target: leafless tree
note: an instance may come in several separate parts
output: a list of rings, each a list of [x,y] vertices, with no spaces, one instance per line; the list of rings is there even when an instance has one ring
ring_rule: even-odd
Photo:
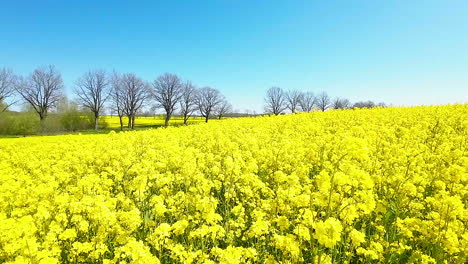
[[[5,68],[1,68],[3,69],[0,69],[0,113],[5,111],[14,103],[8,103],[7,100],[8,99],[13,97],[15,91],[14,87],[15,81],[15,77],[13,73],[10,69]]]
[[[232,111],[232,106],[227,100],[223,100],[219,105],[215,107],[214,111],[215,113],[218,117],[218,119],[220,119],[226,114]]]
[[[372,108],[376,106],[376,105],[373,101],[369,100],[367,101],[361,101],[354,103],[353,108]]]
[[[179,77],[177,75],[166,73],[157,78],[153,83],[153,88],[152,93],[154,98],[158,104],[157,106],[162,108],[166,111],[165,124],[166,128],[169,124],[169,121],[174,111],[177,104],[180,100],[182,96],[182,85]]]
[[[301,95],[301,97],[299,103],[301,110],[305,112],[311,112],[314,108],[316,101],[314,94],[311,92],[306,92]]]
[[[265,111],[268,113],[272,113],[276,115],[277,115],[283,112],[286,108],[285,104],[286,104],[285,96],[283,91],[281,88],[277,87],[270,87],[272,88],[268,89],[267,94],[265,98]]]
[[[210,87],[206,87],[199,89],[197,92],[196,100],[196,104],[197,108],[201,115],[205,118],[205,122],[208,122],[209,117],[213,112],[218,105],[221,104],[224,99],[222,94],[216,89],[214,89]]]
[[[295,90],[289,90],[289,91],[285,93],[286,105],[286,107],[292,112],[290,113],[295,113],[297,110],[298,109],[301,98],[301,94],[299,91]]]
[[[376,105],[379,107],[387,107],[387,104],[383,102],[380,102]]]
[[[182,96],[180,102],[181,115],[182,115],[184,121],[184,125],[187,124],[188,120],[196,109],[196,89],[194,85],[189,81],[188,81],[183,84],[182,85]]]
[[[123,109],[125,114],[128,118],[128,128],[134,129],[135,121],[136,114],[140,111],[144,103],[150,96],[148,84],[134,74],[132,73],[127,73],[120,76],[120,81],[122,96],[122,101]]]
[[[27,78],[20,78],[15,85],[16,90],[26,102],[30,104],[37,114],[39,115],[41,122],[46,118],[49,111],[52,107],[56,106],[56,104],[62,97],[64,87],[61,75],[54,66],[48,66],[46,67],[41,67],[37,69]]]
[[[109,93],[110,84],[105,71],[101,70],[94,70],[86,73],[76,81],[74,92],[78,96],[78,100],[84,107],[89,109],[94,114],[95,120],[95,130],[97,130],[99,126],[99,118],[104,108],[104,105],[110,94]]]
[[[117,114],[119,118],[120,126],[121,130],[123,130],[123,116],[125,115],[124,102],[124,91],[120,75],[114,71],[110,79],[111,86],[110,95],[112,102],[112,104],[111,109]]]
[[[330,106],[331,101],[330,98],[326,92],[322,92],[316,96],[316,104],[318,108],[322,111],[323,111],[327,110]]]
[[[349,100],[347,99],[337,97],[337,98],[334,99],[332,103],[332,107],[335,109],[346,109],[350,108],[351,104]]]

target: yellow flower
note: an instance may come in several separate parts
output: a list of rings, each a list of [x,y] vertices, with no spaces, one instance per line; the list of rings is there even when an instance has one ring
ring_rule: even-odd
[[[361,243],[365,242],[365,234],[361,232],[354,229],[349,233],[349,235],[351,239],[352,245],[355,247],[357,247],[361,245]]]
[[[188,225],[189,224],[187,220],[180,220],[178,221],[172,225],[172,227],[174,234],[179,235],[183,234]]]
[[[67,229],[65,230],[61,233],[59,237],[61,238],[59,239],[66,240],[72,240],[76,238],[77,237],[77,233],[76,233],[75,229]]]
[[[320,221],[314,224],[313,226],[315,230],[314,233],[314,238],[317,239],[320,244],[328,248],[332,247],[341,240],[341,233],[343,228],[339,220],[332,217],[324,221],[325,222]]]

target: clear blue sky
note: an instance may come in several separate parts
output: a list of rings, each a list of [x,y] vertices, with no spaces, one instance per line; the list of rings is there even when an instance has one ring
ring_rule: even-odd
[[[262,110],[265,91],[273,85],[287,89],[310,90],[314,92],[327,91],[329,95],[345,97],[353,101],[369,99],[399,105],[437,104],[468,102],[468,0],[384,1],[242,1],[238,0],[212,1],[28,1],[2,1],[0,12],[0,67],[6,66],[21,74],[30,73],[36,66],[54,64],[60,70],[69,91],[75,79],[89,69],[99,68],[135,73],[149,81],[164,72],[176,73],[199,86],[212,86],[222,91],[237,109]]]

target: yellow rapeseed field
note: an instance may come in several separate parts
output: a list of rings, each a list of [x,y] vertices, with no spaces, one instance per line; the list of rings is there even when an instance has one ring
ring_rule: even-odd
[[[136,117],[135,124],[136,127],[164,126],[165,121],[164,117],[159,115],[160,116],[156,116],[146,117],[140,116]],[[118,116],[103,116],[100,120],[105,121],[109,128],[120,128],[120,121]],[[183,117],[177,116],[173,116],[170,121],[170,125],[173,126],[183,125]],[[186,124],[194,124],[204,122],[206,120],[202,117],[190,117]],[[125,128],[128,122],[128,118],[123,116],[123,122]],[[214,121],[213,119],[209,121]]]
[[[6,139],[0,139],[0,263],[360,263],[466,263],[468,254],[468,104],[459,105],[401,108],[388,108],[319,112],[271,117],[231,119],[192,126],[100,135],[76,135]]]

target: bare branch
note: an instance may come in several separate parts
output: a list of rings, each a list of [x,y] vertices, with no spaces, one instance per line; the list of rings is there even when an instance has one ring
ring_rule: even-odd
[[[362,101],[354,103],[353,108],[371,108],[376,107],[376,105],[373,101],[369,100],[367,101]],[[384,103],[379,103],[382,104]]]
[[[336,97],[332,103],[332,107],[335,109],[346,109],[350,108],[351,104],[349,100],[337,97],[337,99]]]
[[[14,103],[6,103],[7,99],[12,98],[14,94],[15,91],[14,86],[15,81],[15,77],[13,73],[10,69],[4,68],[3,67],[0,71],[0,113],[5,111]]]
[[[290,113],[295,113],[299,105],[301,98],[302,94],[299,91],[295,90],[289,90],[285,95],[286,103],[286,107],[292,112]]]
[[[184,120],[184,124],[187,124],[188,118],[190,118],[193,113],[196,109],[196,88],[192,84],[190,81],[188,81],[182,85],[182,96],[180,102],[181,115],[182,115]]]
[[[316,103],[316,99],[313,93],[311,92],[306,92],[302,94],[299,103],[301,110],[305,112],[310,112],[313,110]]]
[[[203,117],[205,117],[205,122],[208,122],[208,119],[210,115],[219,104],[221,104],[224,99],[224,96],[216,89],[215,89],[208,87],[204,87],[197,91],[196,102],[196,103],[198,110]]]
[[[99,117],[104,108],[104,104],[110,95],[109,87],[110,87],[108,79],[105,72],[101,70],[94,70],[86,73],[76,81],[75,88],[75,93],[78,97],[79,102],[85,107],[94,113],[95,119],[95,129],[98,130]]]
[[[27,79],[19,78],[15,86],[16,90],[26,102],[30,104],[37,113],[41,120],[45,119],[50,109],[55,106],[62,96],[64,87],[62,78],[60,73],[52,66],[37,68]]]
[[[330,106],[330,98],[326,92],[321,92],[321,93],[317,95],[316,100],[316,104],[318,108],[322,111],[323,111],[327,110]]]
[[[118,87],[119,99],[120,107],[123,112],[128,118],[128,128],[134,128],[134,124],[136,115],[142,107],[145,101],[147,101],[150,95],[149,89],[149,85],[136,75],[132,73],[127,73],[119,76]]]
[[[226,114],[232,111],[232,106],[228,101],[224,100],[217,106],[215,107],[214,112],[218,117],[218,119],[220,119]]]
[[[111,86],[110,91],[110,98],[112,102],[111,107],[111,111],[116,113],[119,118],[121,131],[123,129],[124,104],[123,101],[124,101],[124,97],[123,86],[121,82],[121,77],[118,73],[114,71],[110,78],[110,82]]]
[[[165,126],[169,126],[169,121],[172,115],[177,104],[180,100],[182,96],[182,85],[179,77],[177,75],[166,73],[157,78],[153,83],[153,89],[152,93],[154,98],[158,104],[158,106],[164,109],[166,113]]]
[[[285,104],[286,104],[285,96],[283,91],[281,88],[277,87],[270,87],[272,88],[268,89],[267,94],[265,98],[265,111],[268,113],[272,113],[276,115],[277,115],[283,112],[286,108]]]

